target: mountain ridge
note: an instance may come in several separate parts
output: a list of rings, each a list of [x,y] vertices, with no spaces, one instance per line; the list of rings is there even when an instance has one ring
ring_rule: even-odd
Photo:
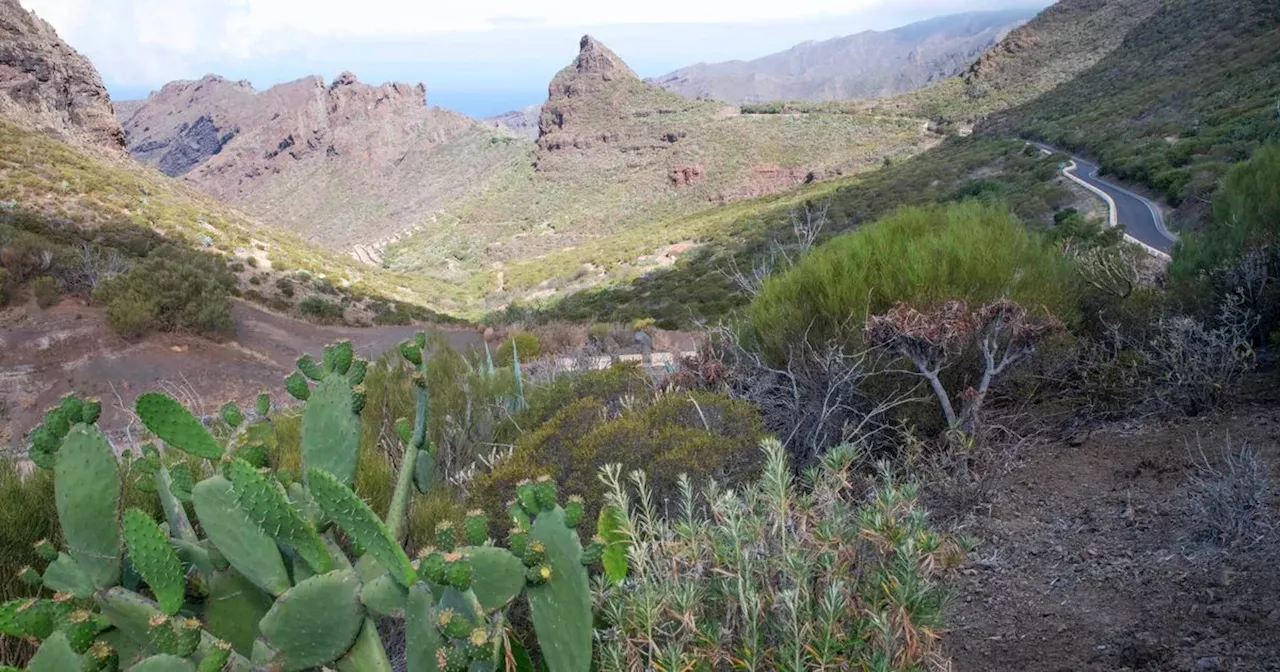
[[[968,12],[937,17],[884,31],[871,30],[826,40],[808,40],[785,50],[754,59],[695,64],[648,80],[691,98],[710,98],[738,104],[776,100],[833,100],[873,97],[906,92],[963,71],[979,54],[997,42],[1005,33],[1035,14],[1027,9]]]

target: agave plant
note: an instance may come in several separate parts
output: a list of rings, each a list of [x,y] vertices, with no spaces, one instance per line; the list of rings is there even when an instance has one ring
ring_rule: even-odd
[[[522,594],[527,601],[543,660],[551,670],[588,671],[592,661],[591,600],[586,566],[602,554],[598,541],[583,549],[574,531],[583,509],[580,499],[559,505],[555,484],[547,478],[520,483],[511,507],[507,549],[493,544],[484,514],[472,511],[459,531],[446,523],[436,530],[437,545],[411,560],[399,542],[412,487],[427,488],[434,455],[425,435],[430,411],[424,364],[426,336],[400,343],[399,354],[415,366],[416,418],[396,423],[406,447],[388,514],[382,519],[351,490],[357,468],[365,361],[355,358],[350,341],[327,346],[320,361],[304,355],[284,385],[301,402],[301,474],[268,470],[265,453],[272,445],[269,398],[260,397],[253,423],[233,404],[219,412],[232,435],[220,440],[178,402],[162,393],[144,393],[135,402],[138,417],[159,442],[143,448],[133,471],[151,480],[164,508],[163,525],[136,508],[121,512],[121,473],[113,447],[96,425],[100,403],[68,396],[32,434],[31,458],[54,473],[56,503],[65,549],[43,542],[37,549],[49,564],[42,572],[26,569],[23,579],[51,590],[53,597],[16,600],[0,605],[0,633],[42,641],[28,669],[39,672],[136,670],[140,672],[338,669],[344,672],[391,672],[391,662],[373,621],[380,616],[403,619],[407,640],[406,660],[409,671],[505,670],[517,647],[507,640],[504,610]],[[205,460],[204,467],[167,466],[179,453]]]

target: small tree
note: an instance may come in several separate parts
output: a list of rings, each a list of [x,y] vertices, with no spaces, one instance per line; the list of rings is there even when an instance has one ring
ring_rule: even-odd
[[[1038,319],[1031,317],[1022,305],[1007,299],[1000,299],[973,309],[962,299],[953,299],[928,312],[921,312],[901,302],[887,313],[869,318],[866,325],[866,339],[869,344],[889,349],[911,360],[920,375],[928,381],[940,405],[948,426],[972,436],[980,429],[979,414],[992,382],[1011,367],[1034,354],[1037,342],[1064,326],[1051,312]],[[956,412],[951,393],[947,391],[940,375],[971,343],[977,346],[982,368],[979,385],[964,389],[960,413]]]

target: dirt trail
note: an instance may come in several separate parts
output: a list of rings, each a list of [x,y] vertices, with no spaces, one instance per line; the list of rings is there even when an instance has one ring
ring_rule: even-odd
[[[1188,478],[1194,465],[1188,447],[1200,439],[1211,455],[1227,443],[1247,442],[1260,451],[1275,483],[1280,483],[1280,427],[1273,404],[1238,407],[1232,413],[1171,424],[1113,425],[1078,445],[1062,443],[1037,447],[1025,456],[1025,464],[991,485],[989,503],[970,519],[964,530],[981,543],[956,588],[946,642],[956,672],[1035,672],[1136,671],[1257,672],[1280,669],[1280,531],[1250,549],[1226,551],[1198,538],[1188,513]],[[1273,492],[1271,510],[1280,512],[1280,493]]]
[[[44,312],[33,307],[10,310],[0,328],[0,448],[22,448],[21,437],[59,397],[71,391],[101,397],[105,405],[101,425],[108,430],[119,429],[130,421],[116,400],[130,408],[137,394],[160,387],[182,392],[202,402],[196,412],[211,413],[226,399],[248,404],[264,388],[283,401],[282,377],[294,367],[293,361],[304,352],[318,356],[323,345],[348,337],[363,357],[375,358],[419,329],[408,326],[360,328],[319,326],[267,312],[250,304],[237,302],[232,309],[238,330],[233,340],[217,344],[197,337],[171,334],[152,334],[136,342],[125,341],[110,330],[101,309],[70,299]],[[464,348],[482,343],[476,331],[455,329],[446,331],[455,347]]]

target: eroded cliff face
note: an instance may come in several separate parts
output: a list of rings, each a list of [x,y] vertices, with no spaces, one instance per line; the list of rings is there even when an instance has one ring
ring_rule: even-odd
[[[100,75],[87,59],[61,40],[52,26],[24,8],[15,0],[0,0],[0,115],[60,139],[82,146],[116,152],[124,147],[124,135]]]

